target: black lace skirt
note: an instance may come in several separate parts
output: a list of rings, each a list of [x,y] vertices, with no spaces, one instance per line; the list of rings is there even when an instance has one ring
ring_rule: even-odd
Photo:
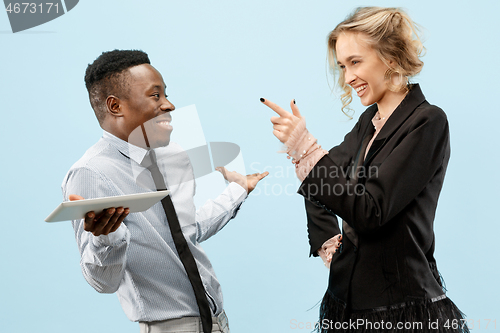
[[[430,300],[426,300],[412,301],[388,307],[383,307],[370,310],[358,311],[351,311],[347,309],[345,303],[327,291],[321,304],[320,311],[320,320],[316,327],[316,331],[321,333],[338,332],[398,332],[413,333],[430,332],[434,333],[445,332],[469,332],[464,315],[451,300],[444,295],[436,299]]]

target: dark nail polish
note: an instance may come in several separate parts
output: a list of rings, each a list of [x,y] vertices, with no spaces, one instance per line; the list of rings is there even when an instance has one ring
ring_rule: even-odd
[[[265,99],[264,98],[260,98],[261,103],[262,102],[265,102]]]
[[[295,98],[293,102],[295,105],[296,103]]]

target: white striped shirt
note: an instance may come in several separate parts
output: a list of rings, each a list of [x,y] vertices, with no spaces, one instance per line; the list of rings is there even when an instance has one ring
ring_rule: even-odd
[[[159,202],[148,210],[140,213],[130,213],[115,232],[97,237],[83,229],[83,220],[73,220],[73,226],[81,257],[81,266],[84,277],[93,288],[102,293],[117,293],[120,303],[128,318],[133,321],[154,321],[199,316],[195,295],[186,273],[176,251],[162,204]],[[223,311],[223,300],[220,286],[210,262],[200,243],[217,233],[234,216],[247,195],[246,189],[233,182],[214,200],[210,200],[197,211],[193,199],[195,192],[194,174],[187,154],[174,142],[165,147],[155,149],[159,165],[168,187],[183,233],[195,258],[214,316]],[[87,199],[152,191],[156,191],[151,175],[140,164],[146,153],[144,149],[131,145],[105,131],[103,137],[82,156],[71,168],[62,182],[64,201],[68,200],[69,194],[77,194]]]

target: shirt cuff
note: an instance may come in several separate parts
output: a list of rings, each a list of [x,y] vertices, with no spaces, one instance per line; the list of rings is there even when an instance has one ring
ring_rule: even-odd
[[[246,198],[248,195],[248,191],[239,184],[235,182],[231,182],[224,191],[227,191],[230,197],[238,204],[242,203]]]
[[[309,133],[306,128],[305,118],[302,118],[290,135],[288,139],[285,143],[286,153],[295,160],[299,160],[316,141]]]
[[[323,149],[319,146],[313,151],[305,157],[300,160],[300,163],[296,163],[296,172],[297,176],[302,183],[304,180],[321,158],[329,152]]]
[[[117,230],[107,235],[93,236],[94,245],[99,246],[117,246],[124,242],[127,242],[130,238],[128,230],[122,222]]]

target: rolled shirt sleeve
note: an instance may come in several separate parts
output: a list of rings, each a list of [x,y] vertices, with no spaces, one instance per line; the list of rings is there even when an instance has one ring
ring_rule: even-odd
[[[221,194],[215,200],[209,200],[196,212],[197,236],[197,241],[202,242],[219,232],[228,222],[230,220],[235,217],[241,205],[247,196],[247,191],[242,186],[232,181]]]
[[[95,236],[91,233],[84,230],[84,219],[73,220],[72,223],[81,257],[80,263],[83,275],[88,283],[97,291],[101,293],[114,293],[118,288],[125,272],[127,246],[130,242],[130,233],[124,222],[116,231],[106,235]],[[97,171],[90,168],[78,168],[71,171],[67,176],[67,181],[64,182],[62,188],[64,200],[67,201],[70,194],[77,194],[88,199],[118,195],[118,193],[113,193],[112,186],[108,186],[109,182]]]

